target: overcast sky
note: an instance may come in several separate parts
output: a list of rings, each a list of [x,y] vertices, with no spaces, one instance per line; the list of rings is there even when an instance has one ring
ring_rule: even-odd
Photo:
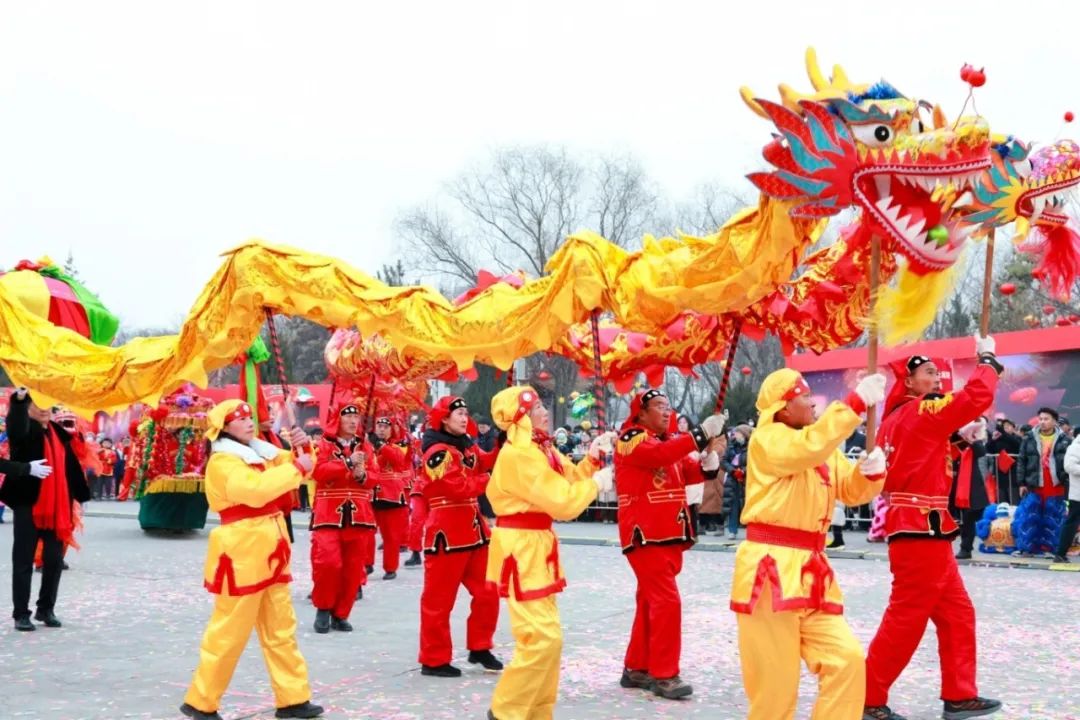
[[[254,236],[337,256],[371,273],[397,253],[392,221],[402,209],[437,196],[444,183],[503,143],[564,143],[577,152],[632,152],[671,200],[685,199],[702,182],[721,182],[749,195],[743,173],[753,169],[770,128],[745,108],[737,93],[742,83],[771,98],[779,81],[809,91],[803,68],[804,48],[815,44],[824,67],[839,61],[857,82],[885,77],[905,92],[939,102],[954,116],[966,94],[957,72],[964,61],[987,66],[988,82],[978,95],[978,108],[996,128],[1044,142],[1060,136],[1064,110],[1080,110],[1080,43],[1075,42],[1080,2],[816,2],[777,0],[747,3],[550,0],[543,2],[416,2],[118,1],[6,2],[0,12],[0,268],[47,253],[59,261],[72,251],[84,280],[127,325],[165,324],[182,317],[220,261],[219,253]]]

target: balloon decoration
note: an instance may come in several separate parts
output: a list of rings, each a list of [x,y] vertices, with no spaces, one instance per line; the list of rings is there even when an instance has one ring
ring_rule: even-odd
[[[1005,282],[1007,283],[1002,283],[999,289],[1002,295],[1007,297],[1011,296],[1015,293],[1017,289],[1015,284],[1010,282]]]
[[[25,260],[18,263],[13,271],[0,273],[0,286],[20,302],[23,307],[33,314],[54,324],[74,331],[98,345],[109,345],[118,331],[119,320],[107,310],[97,297],[46,257],[36,262]]]
[[[748,366],[744,366],[741,368],[741,372],[744,376],[748,376],[752,374],[752,369]]]

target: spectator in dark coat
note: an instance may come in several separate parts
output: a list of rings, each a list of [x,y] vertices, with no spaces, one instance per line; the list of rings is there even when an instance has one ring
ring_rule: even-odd
[[[1018,476],[1019,468],[1014,464],[1019,453],[1022,437],[1018,432],[1016,424],[1012,421],[1007,419],[997,421],[995,429],[991,435],[986,447],[987,453],[992,459],[996,469],[998,496],[999,502],[1007,501],[1011,504],[1016,504],[1019,500],[1019,485]],[[1004,451],[1008,458],[1001,456]]]
[[[731,434],[728,450],[721,462],[721,469],[726,475],[724,483],[723,498],[724,511],[727,515],[727,535],[729,539],[736,539],[740,525],[740,517],[745,501],[745,493],[747,446],[752,429],[749,425],[743,424],[736,427]]]

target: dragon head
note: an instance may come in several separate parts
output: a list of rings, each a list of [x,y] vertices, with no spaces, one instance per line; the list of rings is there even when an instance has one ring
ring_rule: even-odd
[[[864,229],[883,237],[889,249],[907,258],[910,270],[918,275],[950,268],[975,227],[958,221],[942,203],[945,187],[966,188],[990,165],[989,127],[980,119],[963,119],[952,128],[932,127],[931,116],[939,117],[941,112],[928,103],[909,99],[886,82],[853,85],[839,66],[834,69],[832,78],[826,83],[812,49],[807,51],[807,71],[816,93],[805,97],[781,84],[782,105],[755,98],[746,87],[741,92],[749,107],[774,123],[780,132],[764,150],[764,157],[776,170],[751,174],[748,178],[766,195],[793,202],[795,216],[827,217],[854,206],[863,210]]]
[[[1018,249],[1040,257],[1034,274],[1042,279],[1047,288],[1056,296],[1066,296],[1080,273],[1080,234],[1070,225],[1064,207],[1073,190],[1080,184],[1080,145],[1071,140],[1061,140],[1033,151],[1022,141],[1009,137],[994,143],[993,164],[980,178],[969,195],[959,197],[953,205],[957,212],[966,213],[968,222],[978,223],[988,231],[1015,221]]]

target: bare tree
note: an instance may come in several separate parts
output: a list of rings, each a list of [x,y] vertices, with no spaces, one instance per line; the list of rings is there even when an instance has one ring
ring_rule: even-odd
[[[654,222],[658,204],[658,195],[639,163],[630,156],[617,157],[602,157],[597,161],[593,174],[594,189],[590,215],[595,219],[595,229],[602,236],[617,245],[625,247],[638,240],[644,231]]]
[[[705,183],[695,189],[690,200],[678,206],[676,230],[702,235],[716,232],[734,215],[740,210],[753,204],[749,198],[717,183]]]
[[[414,207],[397,220],[397,233],[402,240],[402,247],[410,249],[411,262],[416,270],[451,278],[455,284],[472,285],[482,264],[470,243],[461,235],[448,215],[436,207]]]

